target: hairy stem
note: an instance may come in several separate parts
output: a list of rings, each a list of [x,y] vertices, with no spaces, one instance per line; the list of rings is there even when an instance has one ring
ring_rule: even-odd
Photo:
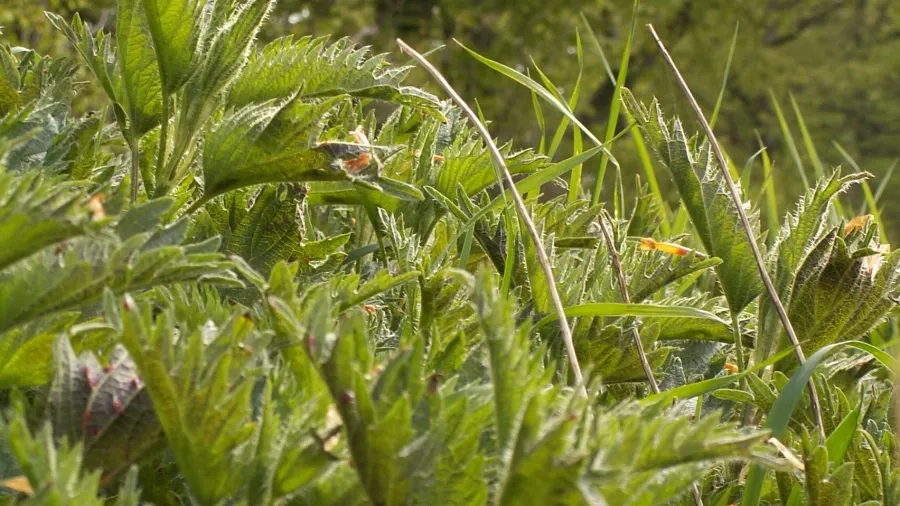
[[[133,136],[130,143],[131,153],[131,187],[130,204],[132,207],[136,204],[138,196],[138,189],[140,181],[140,141],[139,137]]]
[[[700,107],[669,53],[657,34],[652,25],[647,25],[667,64],[670,68],[697,117],[709,141],[736,207],[742,226],[748,238],[761,279],[791,342],[796,356],[801,365],[807,360],[783,304],[765,267],[765,263],[755,238],[740,196],[740,192],[728,169],[728,165],[721,148],[713,132]],[[813,414],[821,439],[825,440],[824,425],[819,400],[814,383],[811,378],[808,386]]]
[[[396,40],[403,51],[408,54],[420,64],[438,83],[452,99],[463,111],[476,128],[489,149],[496,166],[509,188],[519,215],[529,232],[535,245],[539,261],[547,278],[549,291],[558,317],[564,343],[577,387],[583,396],[587,396],[582,373],[574,345],[572,335],[556,285],[554,274],[540,235],[537,230],[532,219],[529,214],[500,152],[487,129],[474,112],[451,86],[436,68],[432,65],[421,55],[401,40]]]
[[[156,178],[158,182],[163,175],[162,173],[166,163],[167,142],[168,134],[168,129],[171,113],[170,109],[171,105],[170,97],[164,93],[162,99],[162,116],[158,150],[157,154],[156,171]],[[163,196],[156,194],[157,198]],[[157,183],[156,188],[160,188]]]
[[[624,302],[627,304],[631,303],[630,297],[624,272],[621,263],[620,255],[617,249],[611,231],[607,228],[611,223],[611,219],[605,210],[601,212],[600,222],[600,226],[607,248],[610,261],[618,279],[620,293]],[[644,350],[637,327],[633,326],[631,330],[634,343],[638,353],[641,364],[653,394],[658,394],[660,390]]]

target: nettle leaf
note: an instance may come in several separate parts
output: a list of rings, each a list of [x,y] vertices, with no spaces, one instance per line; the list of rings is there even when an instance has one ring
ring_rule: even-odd
[[[452,381],[443,387],[438,376],[425,383],[424,341],[418,340],[412,349],[376,358],[363,316],[359,309],[346,312],[334,323],[333,289],[327,285],[316,287],[300,301],[293,296],[294,288],[285,291],[292,301],[269,299],[273,308],[282,308],[273,313],[288,328],[305,327],[304,357],[293,359],[312,366],[316,375],[313,383],[324,382],[341,421],[352,468],[372,503],[390,505],[409,504],[414,496],[424,501],[438,493],[459,492],[465,497],[483,502],[488,492],[483,477],[485,461],[478,453],[480,436],[490,421],[490,405],[484,397],[476,397],[465,388],[457,388]],[[325,491],[319,485],[315,494],[321,503],[332,503],[318,495]],[[292,355],[297,346],[284,350]],[[297,363],[297,369],[306,367]]]
[[[31,493],[30,497],[13,503],[19,505],[36,506],[50,503],[65,506],[103,506],[106,502],[99,496],[101,475],[99,471],[85,472],[82,467],[83,458],[81,446],[64,442],[59,446],[54,440],[50,422],[44,424],[33,434],[29,427],[22,405],[8,415],[0,415],[0,439],[7,442],[11,453],[22,470],[27,486]]]
[[[204,54],[204,60],[198,70],[188,82],[188,96],[195,94],[202,99],[209,99],[218,91],[227,88],[245,66],[262,23],[274,6],[274,0],[245,0],[239,4],[234,2],[232,10],[213,4],[214,13],[207,32],[208,38]],[[221,17],[226,11],[230,13],[222,26],[215,26],[217,16]],[[174,22],[181,23],[182,19]]]
[[[497,480],[502,486],[496,493],[495,504],[512,505],[534,501],[541,504],[603,504],[584,482],[584,472],[588,463],[586,454],[573,448],[581,407],[577,400],[568,404],[564,395],[561,400],[558,387],[547,388],[554,371],[543,368],[539,359],[540,353],[530,353],[528,343],[531,328],[527,325],[517,330],[512,320],[513,312],[509,302],[497,294],[489,274],[482,271],[477,280],[474,303],[490,355],[490,371],[493,385],[496,439],[500,459]],[[563,408],[552,416],[546,416],[556,408]]]
[[[622,252],[623,268],[630,273],[629,291],[632,302],[641,302],[650,298],[671,284],[688,276],[722,264],[722,260],[718,257],[702,258],[690,253],[684,256],[672,255],[657,251],[641,251],[637,245],[626,243],[627,247]]]
[[[392,67],[386,60],[385,55],[371,55],[368,48],[355,48],[349,38],[344,38],[329,44],[327,37],[316,38],[304,37],[295,41],[291,35],[268,43],[260,53],[252,55],[241,76],[235,82],[228,95],[228,104],[241,107],[251,103],[291,97],[298,93],[303,98],[331,97],[347,95],[357,98],[382,100],[416,108],[442,119],[437,98],[416,88],[400,86],[412,67]]]
[[[327,181],[349,180],[350,176],[336,161],[335,151],[327,146],[320,146],[316,141],[328,112],[340,102],[340,96],[330,99],[307,102],[294,98],[278,103],[267,102],[261,105],[251,105],[229,113],[213,127],[204,144],[203,155],[204,201],[229,191],[246,186],[274,182]]]
[[[0,174],[0,241],[5,245],[0,252],[0,270],[46,247],[99,229],[102,223],[93,222],[91,213],[86,206],[87,197],[78,185],[44,178],[37,171],[17,177],[12,174]]]
[[[0,335],[0,389],[41,385],[48,384],[53,376],[53,365],[52,360],[54,343],[59,335],[64,332],[77,320],[78,314],[63,313],[40,319],[32,323],[8,331]]]
[[[646,375],[643,370],[638,352],[630,328],[638,323],[627,319],[620,323],[602,326],[599,318],[595,318],[576,328],[573,332],[577,354],[587,363],[592,364],[596,372],[608,383],[646,381]],[[655,346],[659,335],[652,331],[640,334],[647,360],[653,369],[662,367],[674,347]]]
[[[110,355],[107,365],[102,366],[95,355],[89,352],[77,358],[66,336],[56,339],[55,352],[55,373],[48,400],[48,409],[56,438],[66,437],[68,441],[84,444],[84,468],[102,470],[104,482],[124,473],[132,464],[164,448],[162,431],[135,365],[123,347],[117,346]]]
[[[302,229],[297,220],[302,220],[303,188],[298,185],[265,185],[256,189],[235,191],[224,197],[205,206],[212,229],[210,235],[219,235],[221,239],[221,251],[230,255],[238,255],[253,268],[267,278],[276,263],[300,258],[300,246],[303,240]]]
[[[69,120],[69,104],[49,97],[43,97],[25,107],[16,114],[12,114],[0,119],[0,159],[9,171],[15,173],[23,173],[30,170],[37,169],[46,174],[59,173],[72,169],[77,158],[75,148],[86,143],[78,139],[78,132],[81,122]]]
[[[121,75],[117,72],[114,42],[110,36],[101,30],[95,34],[85,25],[79,14],[75,15],[71,24],[67,23],[61,16],[47,12],[46,15],[54,27],[62,32],[83,58],[88,68],[97,80],[111,101],[115,103],[121,103],[118,97],[121,91],[120,84]],[[124,118],[118,117],[118,110],[116,110],[118,120],[124,124]]]
[[[856,173],[842,177],[839,168],[829,177],[822,180],[802,197],[798,203],[794,212],[788,214],[768,258],[769,270],[772,274],[774,285],[782,301],[790,300],[799,268],[816,244],[820,242],[824,232],[832,202],[835,197],[868,176],[864,173]],[[762,298],[759,307],[759,325],[757,345],[755,352],[757,361],[763,361],[777,351],[775,347],[779,343],[782,327],[774,307],[768,298]]]
[[[629,112],[636,120],[645,138],[672,174],[676,186],[707,254],[721,259],[722,263],[715,268],[732,312],[737,314],[762,292],[762,283],[756,268],[749,240],[741,224],[735,207],[708,142],[704,142],[698,148],[696,140],[687,137],[679,120],[666,121],[656,99],[649,108],[637,102],[628,90],[623,90],[623,99]],[[755,236],[759,234],[759,213],[754,211],[750,216]]]
[[[113,234],[104,237],[73,239],[67,248],[58,252],[42,250],[0,272],[0,333],[47,315],[88,307],[98,301],[106,288],[117,294],[127,291],[135,292],[166,284],[196,280],[232,285],[239,284],[235,276],[228,270],[231,265],[221,254],[214,253],[218,241],[184,245],[180,245],[186,231],[183,220],[166,227],[137,233],[122,241]],[[159,203],[154,201],[145,205],[152,207]],[[136,208],[133,212],[138,212],[144,208]]]
[[[120,0],[117,12],[117,60],[121,75],[123,106],[129,119],[129,127],[132,137],[139,137],[159,124],[162,114],[162,89],[159,68],[154,50],[149,26],[140,0]]]
[[[811,506],[824,506],[836,504],[852,504],[854,478],[854,464],[850,462],[834,466],[829,461],[828,451],[824,445],[815,446],[810,437],[803,433],[804,447],[805,488],[807,504]]]
[[[252,422],[253,408],[251,397],[261,359],[270,338],[267,332],[258,331],[247,316],[236,312],[225,322],[210,321],[201,327],[189,327],[176,320],[174,307],[166,306],[156,316],[150,304],[138,305],[127,295],[123,305],[112,300],[106,305],[109,319],[122,322],[120,339],[136,364],[175,461],[194,498],[201,504],[211,505],[235,495],[246,481],[245,474],[251,471],[253,447],[249,444],[255,432]],[[120,304],[125,310],[117,315]]]
[[[339,458],[330,451],[340,444],[338,420],[325,414],[333,412],[333,407],[328,405],[329,398],[308,387],[298,388],[298,382],[281,368],[272,372],[263,394],[253,475],[248,494],[264,503],[289,495],[322,478],[324,474],[334,469]]]
[[[892,299],[900,290],[900,252],[885,253],[866,244],[855,244],[838,235],[838,228],[833,228],[813,247],[797,270],[791,291],[788,313],[801,344],[810,353],[826,345],[842,340],[859,339],[883,319],[896,304]],[[779,363],[779,368],[787,368],[796,364],[790,357]],[[791,345],[782,340],[779,350]]]
[[[445,195],[453,195],[460,185],[468,195],[472,195],[499,182],[498,173],[490,153],[483,141],[474,130],[469,128],[466,121],[459,116],[458,110],[454,110],[447,123],[440,127],[435,152],[443,157],[443,161],[435,166],[428,178],[432,186]],[[526,174],[536,172],[548,165],[546,157],[536,154],[529,149],[512,152],[512,143],[508,142],[499,147],[510,174]],[[442,136],[451,140],[448,144],[446,139],[441,141]]]
[[[5,44],[0,44],[0,118],[5,119],[0,124],[7,123],[4,127],[0,127],[0,133],[8,128],[8,122],[37,101],[54,102],[64,105],[70,102],[71,92],[77,67],[69,58],[52,58],[41,56],[33,51],[19,47],[14,50]]]
[[[206,32],[208,19],[203,11],[206,3],[199,0],[140,0],[153,41],[153,47],[156,53],[163,88],[168,96],[173,93],[186,83],[196,70],[203,54],[198,47],[198,43]]]
[[[626,404],[600,417],[593,425],[596,439],[590,444],[595,451],[588,474],[590,481],[604,496],[608,504],[628,506],[649,506],[666,502],[687,491],[689,486],[707,471],[725,462],[753,460],[762,453],[761,445],[767,437],[766,432],[750,428],[739,429],[734,426],[720,423],[718,413],[694,421],[688,416],[660,416],[659,408],[641,409],[631,403]]]
[[[688,340],[711,341],[726,343],[734,343],[734,335],[730,326],[726,323],[727,317],[727,307],[722,306],[722,300],[710,299],[702,295],[691,297],[678,297],[665,299],[659,304],[669,306],[679,306],[705,310],[720,316],[720,321],[709,318],[668,318],[646,317],[642,318],[641,334],[653,335],[652,340],[664,341],[679,340]],[[745,346],[752,346],[753,342],[751,336],[744,336]]]
[[[176,115],[173,147],[168,162],[162,167],[157,167],[156,195],[167,194],[170,185],[183,180],[191,168],[192,157],[185,156],[195,139],[222,103],[222,94],[239,74],[246,62],[262,23],[274,5],[274,0],[246,0],[240,4],[236,2],[227,4],[208,1],[203,9],[201,35],[205,36],[199,45],[204,48],[200,65],[187,81],[178,98],[179,107]]]

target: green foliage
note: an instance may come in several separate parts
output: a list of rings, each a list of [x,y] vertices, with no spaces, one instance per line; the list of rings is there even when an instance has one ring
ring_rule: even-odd
[[[738,313],[762,292],[762,283],[755,269],[750,241],[741,227],[735,206],[725,188],[725,182],[708,143],[698,143],[697,138],[688,138],[679,119],[667,122],[656,100],[648,107],[639,104],[626,88],[622,96],[630,116],[634,117],[650,145],[671,173],[683,203],[691,218],[692,224],[707,254],[718,257],[723,261],[716,268],[724,292],[733,313]],[[758,234],[758,214],[752,214],[754,233]]]
[[[893,342],[882,324],[894,306],[900,257],[883,247],[876,224],[839,215],[832,199],[864,175],[825,178],[787,219],[768,254],[768,266],[810,360],[792,377],[785,347],[736,216],[707,143],[687,136],[681,123],[664,119],[658,107],[644,108],[624,89],[625,108],[669,170],[682,197],[673,221],[655,182],[638,184],[630,209],[618,166],[612,209],[566,185],[566,175],[599,154],[612,161],[611,144],[585,150],[577,138],[573,157],[552,161],[573,113],[542,72],[539,82],[484,58],[568,115],[548,149],[500,148],[549,253],[552,275],[546,275],[497,175],[486,145],[457,107],[406,83],[411,71],[342,38],[289,37],[256,47],[274,1],[204,2],[189,0],[120,0],[114,36],[75,18],[50,15],[105,95],[104,110],[77,119],[71,101],[76,63],[4,46],[0,50],[0,261],[0,491],[4,504],[290,504],[321,505],[534,504],[587,505],[726,504],[744,498],[789,504],[894,503],[900,497],[887,374],[897,363],[880,347]],[[551,282],[558,287],[587,384],[573,384],[554,305],[546,295]],[[813,375],[821,398],[824,439],[819,440],[802,386]],[[665,392],[647,394],[648,368]],[[751,362],[743,359],[742,347],[757,347]]]

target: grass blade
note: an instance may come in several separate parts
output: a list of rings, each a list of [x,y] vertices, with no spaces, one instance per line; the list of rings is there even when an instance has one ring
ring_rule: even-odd
[[[763,427],[770,430],[772,437],[781,438],[786,430],[794,409],[800,399],[804,385],[809,383],[816,368],[832,353],[844,347],[854,348],[869,354],[892,371],[898,371],[897,361],[887,353],[867,343],[856,341],[845,341],[826,346],[820,349],[809,358],[796,372],[782,391],[769,412]],[[743,498],[741,502],[742,506],[758,506],[764,482],[765,471],[760,464],[752,464],[746,482]]]
[[[470,54],[477,60],[490,68],[524,86],[552,105],[575,125],[596,145],[601,148],[602,153],[609,158],[612,163],[618,167],[619,163],[609,151],[606,145],[597,138],[574,114],[566,104],[559,100],[545,88],[535,81],[527,76],[507,66],[493,60],[487,58],[468,48],[460,42],[455,40],[456,43]]]
[[[770,95],[783,137],[804,185],[804,191],[810,190],[810,185],[792,133],[780,106],[780,105],[773,92],[770,90]]]
[[[791,342],[799,363],[804,364],[805,356],[799,341],[772,281],[767,271],[765,262],[756,240],[740,196],[740,192],[731,175],[728,163],[716,139],[715,135],[687,84],[675,65],[674,61],[657,34],[652,25],[648,25],[649,29],[665,60],[672,71],[696,115],[709,141],[736,207],[742,227],[748,239],[761,278],[766,290]],[[824,440],[824,425],[817,393],[814,383],[810,380],[808,384],[813,414],[820,433]]]
[[[851,444],[860,420],[864,397],[864,390],[860,390],[860,400],[856,408],[849,413],[826,439],[826,445],[830,462],[835,468],[842,463],[843,458]]]
[[[632,44],[636,30],[638,12],[640,1],[634,0],[632,12],[631,24],[623,52],[612,98],[605,137],[606,145],[610,145],[611,140],[614,136],[616,127],[619,119],[619,114],[621,107],[621,90],[624,85],[627,75],[630,58]],[[595,180],[594,189],[591,195],[591,205],[595,205],[599,203],[601,191],[609,159],[605,155],[601,159],[599,170]],[[617,170],[620,167],[616,164]]]
[[[823,164],[817,152],[816,148],[794,96],[791,93],[790,97],[791,103],[799,125],[803,142],[809,156],[813,164],[817,179],[821,179],[825,177],[825,172]],[[837,216],[841,217],[846,216],[838,196],[833,201],[834,208]]]
[[[770,232],[767,236],[770,242],[774,240],[776,233],[779,228],[779,215],[777,203],[777,196],[775,192],[772,163],[768,153],[768,149],[764,145],[758,132],[756,132],[757,139],[761,149],[761,155],[764,172],[764,181],[763,186],[766,199],[766,215],[768,226]]]
[[[566,318],[579,317],[658,317],[681,318],[700,318],[725,323],[721,318],[712,312],[687,306],[676,306],[653,304],[631,303],[603,303],[587,303],[567,307],[564,311]],[[552,314],[543,318],[535,324],[535,329],[558,320],[558,315]]]
[[[535,247],[542,268],[546,277],[550,296],[560,319],[560,327],[564,343],[577,388],[583,397],[587,396],[580,365],[574,346],[571,330],[564,316],[564,309],[557,289],[553,271],[541,237],[534,224],[532,219],[527,210],[521,196],[515,189],[515,183],[505,164],[503,157],[486,128],[468,105],[455,91],[437,69],[418,53],[398,38],[398,43],[402,50],[414,58],[424,67],[475,125],[484,141],[490,150],[498,172],[498,179],[502,176],[511,191],[514,202],[521,221],[529,231]]]
[[[739,21],[736,22],[732,40],[723,76],[722,84],[720,90],[710,121],[711,129],[715,126],[727,86],[727,82],[737,43],[737,39],[739,31]]]

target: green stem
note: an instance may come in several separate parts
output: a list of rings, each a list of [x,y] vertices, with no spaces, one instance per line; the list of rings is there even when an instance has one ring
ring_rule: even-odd
[[[744,371],[746,367],[742,341],[742,337],[739,320],[739,314],[733,312],[732,317],[732,321],[735,343],[735,347],[738,364],[739,373]],[[744,385],[745,380],[740,380]]]
[[[130,203],[132,207],[136,204],[138,193],[138,188],[140,180],[140,154],[139,149],[140,141],[139,137],[135,137],[133,136],[130,143],[131,153],[131,192]]]
[[[157,155],[156,170],[156,189],[160,188],[159,182],[163,176],[163,171],[166,165],[166,160],[168,129],[171,113],[171,109],[170,97],[164,92],[162,99],[163,109],[158,151]],[[157,192],[154,197],[162,197]]]
[[[745,362],[741,331],[739,319],[739,313],[732,313],[732,323],[734,335],[738,370],[738,374],[743,373],[748,365]],[[750,406],[744,402],[741,412],[741,421],[742,425],[746,425],[749,421],[751,414]],[[745,391],[748,391],[748,385],[745,377],[741,377],[740,384],[740,388]]]

